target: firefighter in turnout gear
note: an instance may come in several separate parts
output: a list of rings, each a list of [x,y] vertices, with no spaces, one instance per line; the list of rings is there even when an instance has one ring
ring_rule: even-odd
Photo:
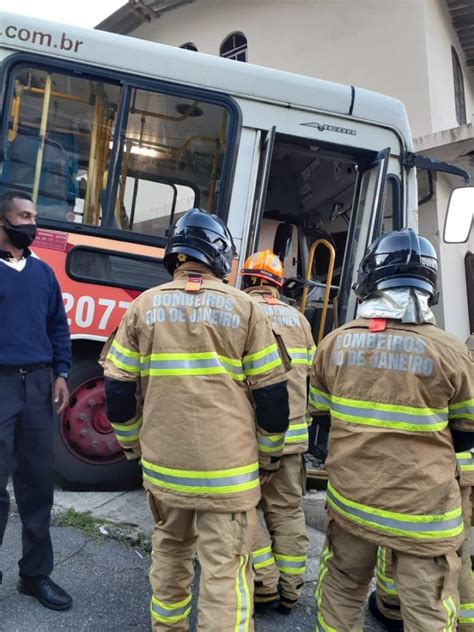
[[[457,632],[474,632],[474,582],[470,552],[471,546],[471,532],[474,477],[474,457],[471,451],[456,453],[460,481],[462,508],[465,532],[465,539],[462,545],[462,564],[458,586],[460,603]],[[377,553],[376,580],[376,590],[372,592],[369,598],[369,608],[374,617],[385,626],[389,632],[403,632],[404,629],[397,590],[393,578],[391,555],[391,551],[382,546]],[[474,337],[472,334],[466,342],[471,359],[474,360]]]
[[[279,288],[283,285],[283,268],[280,259],[268,249],[249,256],[241,272],[244,290],[257,301],[272,324],[273,329],[282,339],[291,359],[292,367],[288,375],[288,388],[290,407],[290,423],[284,438],[284,447],[279,469],[262,488],[261,506],[266,527],[258,519],[254,543],[253,560],[255,575],[255,604],[257,608],[277,605],[281,613],[288,614],[296,604],[303,585],[308,541],[301,501],[304,490],[304,454],[308,447],[308,428],[306,416],[308,378],[315,350],[309,323],[300,312],[280,300]],[[261,448],[270,455],[281,450],[281,444],[266,440]]]
[[[218,217],[194,208],[179,218],[171,229],[163,261],[174,280],[144,292],[127,310],[108,354],[105,367],[107,414],[129,459],[141,456],[144,482],[155,521],[151,576],[153,595],[150,607],[153,631],[187,630],[192,597],[193,557],[197,550],[201,573],[198,613],[198,631],[215,632],[226,630],[253,630],[252,610],[253,582],[251,555],[257,504],[260,498],[259,473],[262,478],[277,470],[289,417],[286,375],[271,326],[258,306],[248,295],[222,282],[230,269],[235,250],[230,232]],[[282,446],[271,455],[258,447],[271,442]],[[137,391],[142,403],[137,408]]]
[[[329,518],[315,594],[317,610],[316,630],[346,632],[362,631],[363,606],[376,563],[378,546],[392,550],[393,580],[400,599],[401,612],[406,632],[455,630],[459,606],[458,579],[461,563],[459,550],[465,538],[455,452],[470,450],[474,445],[474,400],[473,365],[465,345],[435,326],[430,306],[437,301],[437,255],[430,242],[408,229],[382,235],[370,246],[360,265],[355,290],[360,302],[357,319],[329,334],[318,347],[311,373],[310,408],[313,413],[329,413],[331,418],[327,466],[328,476],[327,499]]]

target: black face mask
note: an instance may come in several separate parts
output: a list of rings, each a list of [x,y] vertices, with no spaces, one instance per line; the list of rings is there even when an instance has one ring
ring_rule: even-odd
[[[3,229],[9,240],[14,247],[23,250],[29,247],[35,239],[37,232],[37,224],[29,224],[13,225],[5,216],[3,217],[5,224]]]

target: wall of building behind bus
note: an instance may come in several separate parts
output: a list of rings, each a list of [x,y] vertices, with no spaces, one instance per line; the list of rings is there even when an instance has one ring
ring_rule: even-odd
[[[452,47],[455,50],[462,67],[466,104],[466,115],[467,123],[471,123],[474,113],[474,76],[471,68],[467,67],[463,51],[456,33],[453,28],[444,0],[424,0],[423,4],[425,17],[425,36],[430,98],[431,126],[432,133],[453,128],[458,126],[455,113],[454,83],[452,55]]]
[[[452,26],[443,0],[336,0],[238,0],[196,0],[192,4],[184,5],[163,14],[161,18],[141,26],[129,35],[176,46],[192,41],[199,51],[216,55],[223,40],[230,32],[242,31],[248,39],[248,61],[254,63],[375,90],[401,99],[406,105],[414,138],[457,126],[455,110],[451,46],[455,46],[463,68],[466,98],[467,118],[469,122],[474,108],[474,81],[464,61],[461,47]]]

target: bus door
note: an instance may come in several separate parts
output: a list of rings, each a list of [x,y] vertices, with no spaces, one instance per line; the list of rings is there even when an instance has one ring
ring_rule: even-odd
[[[378,152],[320,143],[280,133],[274,128],[260,135],[261,145],[247,243],[241,255],[246,256],[257,250],[269,248],[279,255],[284,264],[285,280],[282,298],[303,312],[310,323],[316,344],[332,329],[355,317],[356,299],[351,287],[356,278],[357,268],[368,244],[381,232],[400,227],[403,223],[399,159],[390,156],[390,147]],[[327,449],[328,424],[313,424],[310,434],[310,445],[307,457],[309,477],[325,479],[324,463]]]
[[[261,148],[252,204],[247,240],[242,243],[241,260],[258,249],[269,248],[279,255],[284,264],[286,281],[283,293],[287,301],[305,313],[312,327],[314,337],[317,342],[334,327],[354,317],[356,308],[355,297],[351,291],[358,265],[367,246],[378,233],[402,226],[400,180],[394,172],[387,177],[388,167],[392,171],[397,167],[396,160],[390,158],[390,147],[378,152],[319,143],[309,139],[289,136],[277,132],[274,127],[261,135]]]

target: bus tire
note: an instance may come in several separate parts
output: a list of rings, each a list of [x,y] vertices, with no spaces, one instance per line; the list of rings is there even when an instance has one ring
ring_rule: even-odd
[[[137,488],[141,483],[141,469],[138,462],[130,462],[126,460],[115,439],[103,412],[103,381],[102,370],[94,357],[80,357],[73,358],[68,385],[71,397],[68,407],[61,416],[54,414],[54,452],[55,460],[54,467],[56,483],[64,490],[85,491],[118,491]],[[89,453],[90,445],[94,441],[102,446],[106,443],[113,446],[112,457],[99,458]],[[91,437],[90,441],[81,445],[84,435]],[[79,421],[85,416],[86,422]]]

